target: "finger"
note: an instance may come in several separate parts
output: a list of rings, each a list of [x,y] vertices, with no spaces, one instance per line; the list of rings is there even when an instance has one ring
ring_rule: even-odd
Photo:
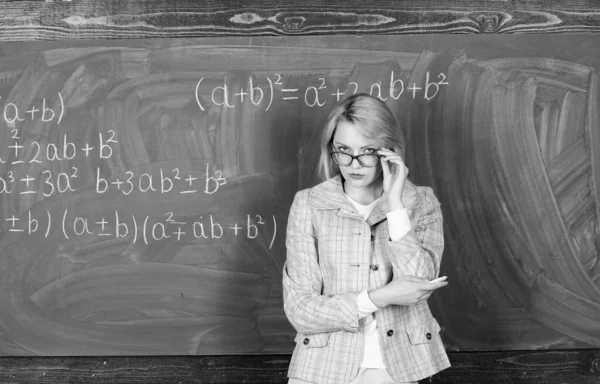
[[[389,166],[389,162],[394,164],[395,173],[399,173],[403,170],[404,175],[408,175],[408,169],[405,164],[402,158],[402,157],[395,155],[391,156],[383,156],[382,159],[382,163],[386,162]]]
[[[392,162],[399,165],[404,165],[402,158],[394,156],[395,157],[389,156],[384,156],[383,158],[385,161]]]
[[[406,170],[406,167],[400,158],[385,158],[384,156],[383,161],[388,163],[388,165],[391,164],[389,163],[394,164],[394,174],[398,174],[402,170]],[[406,171],[403,173],[406,174]]]
[[[379,154],[384,157],[386,159],[397,159],[401,161],[403,161],[401,156],[395,154],[381,153]]]
[[[447,276],[442,276],[440,277],[439,277],[429,281],[431,283],[436,283],[441,281],[445,281],[447,280]]]
[[[380,150],[380,155],[390,158],[397,158],[401,159],[403,158],[399,155],[395,153],[391,152],[381,152]]]
[[[420,289],[426,291],[433,291],[437,289],[441,288],[447,285],[448,283],[444,281],[440,282],[434,283],[427,282],[423,284],[421,284]]]
[[[382,148],[378,150],[378,153],[382,155],[389,156],[400,156],[400,154],[389,149],[385,148]]]
[[[381,164],[384,176],[384,178],[389,178],[390,176],[390,168],[386,161],[382,158]]]
[[[417,276],[411,275],[405,275],[401,278],[404,279],[408,281],[424,283],[427,282],[428,284],[429,280]]]
[[[434,291],[440,288],[442,288],[448,285],[448,282],[446,281],[441,281],[443,282],[434,283],[430,283],[431,285],[435,285]]]
[[[403,167],[404,165],[401,159],[402,158],[398,158],[383,156],[382,159],[382,163],[384,162],[389,164],[392,163],[396,165],[396,167]]]

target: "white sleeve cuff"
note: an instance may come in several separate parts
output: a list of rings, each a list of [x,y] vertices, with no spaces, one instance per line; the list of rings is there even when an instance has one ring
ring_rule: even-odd
[[[393,241],[398,241],[408,233],[412,228],[408,214],[407,209],[399,209],[386,214],[390,238]]]
[[[375,305],[370,298],[366,289],[358,295],[357,299],[357,303],[360,317],[365,317],[372,313],[376,311],[380,308]]]

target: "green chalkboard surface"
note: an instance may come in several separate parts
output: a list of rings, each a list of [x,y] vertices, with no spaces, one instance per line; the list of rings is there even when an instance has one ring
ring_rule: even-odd
[[[283,311],[281,282],[287,214],[295,191],[316,184],[317,137],[321,123],[338,100],[356,92],[368,92],[385,100],[406,132],[408,147],[406,159],[414,183],[432,186],[443,206],[446,244],[441,273],[449,276],[450,285],[430,298],[448,350],[599,347],[600,343],[599,178],[598,74],[600,59],[590,47],[598,47],[598,36],[521,36],[518,41],[502,36],[426,37],[359,36],[78,41],[70,43],[0,43],[0,355],[161,355],[291,353],[295,334]]]

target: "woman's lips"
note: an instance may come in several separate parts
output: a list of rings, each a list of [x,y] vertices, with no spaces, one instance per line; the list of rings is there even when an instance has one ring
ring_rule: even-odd
[[[354,179],[360,179],[364,177],[364,175],[362,174],[354,174],[350,173],[349,176]]]

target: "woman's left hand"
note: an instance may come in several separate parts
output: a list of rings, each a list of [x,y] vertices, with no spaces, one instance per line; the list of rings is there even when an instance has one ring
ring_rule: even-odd
[[[378,152],[381,156],[381,162],[383,173],[383,188],[389,199],[390,211],[404,208],[401,198],[408,173],[408,169],[405,165],[400,155],[388,149],[382,148]]]

